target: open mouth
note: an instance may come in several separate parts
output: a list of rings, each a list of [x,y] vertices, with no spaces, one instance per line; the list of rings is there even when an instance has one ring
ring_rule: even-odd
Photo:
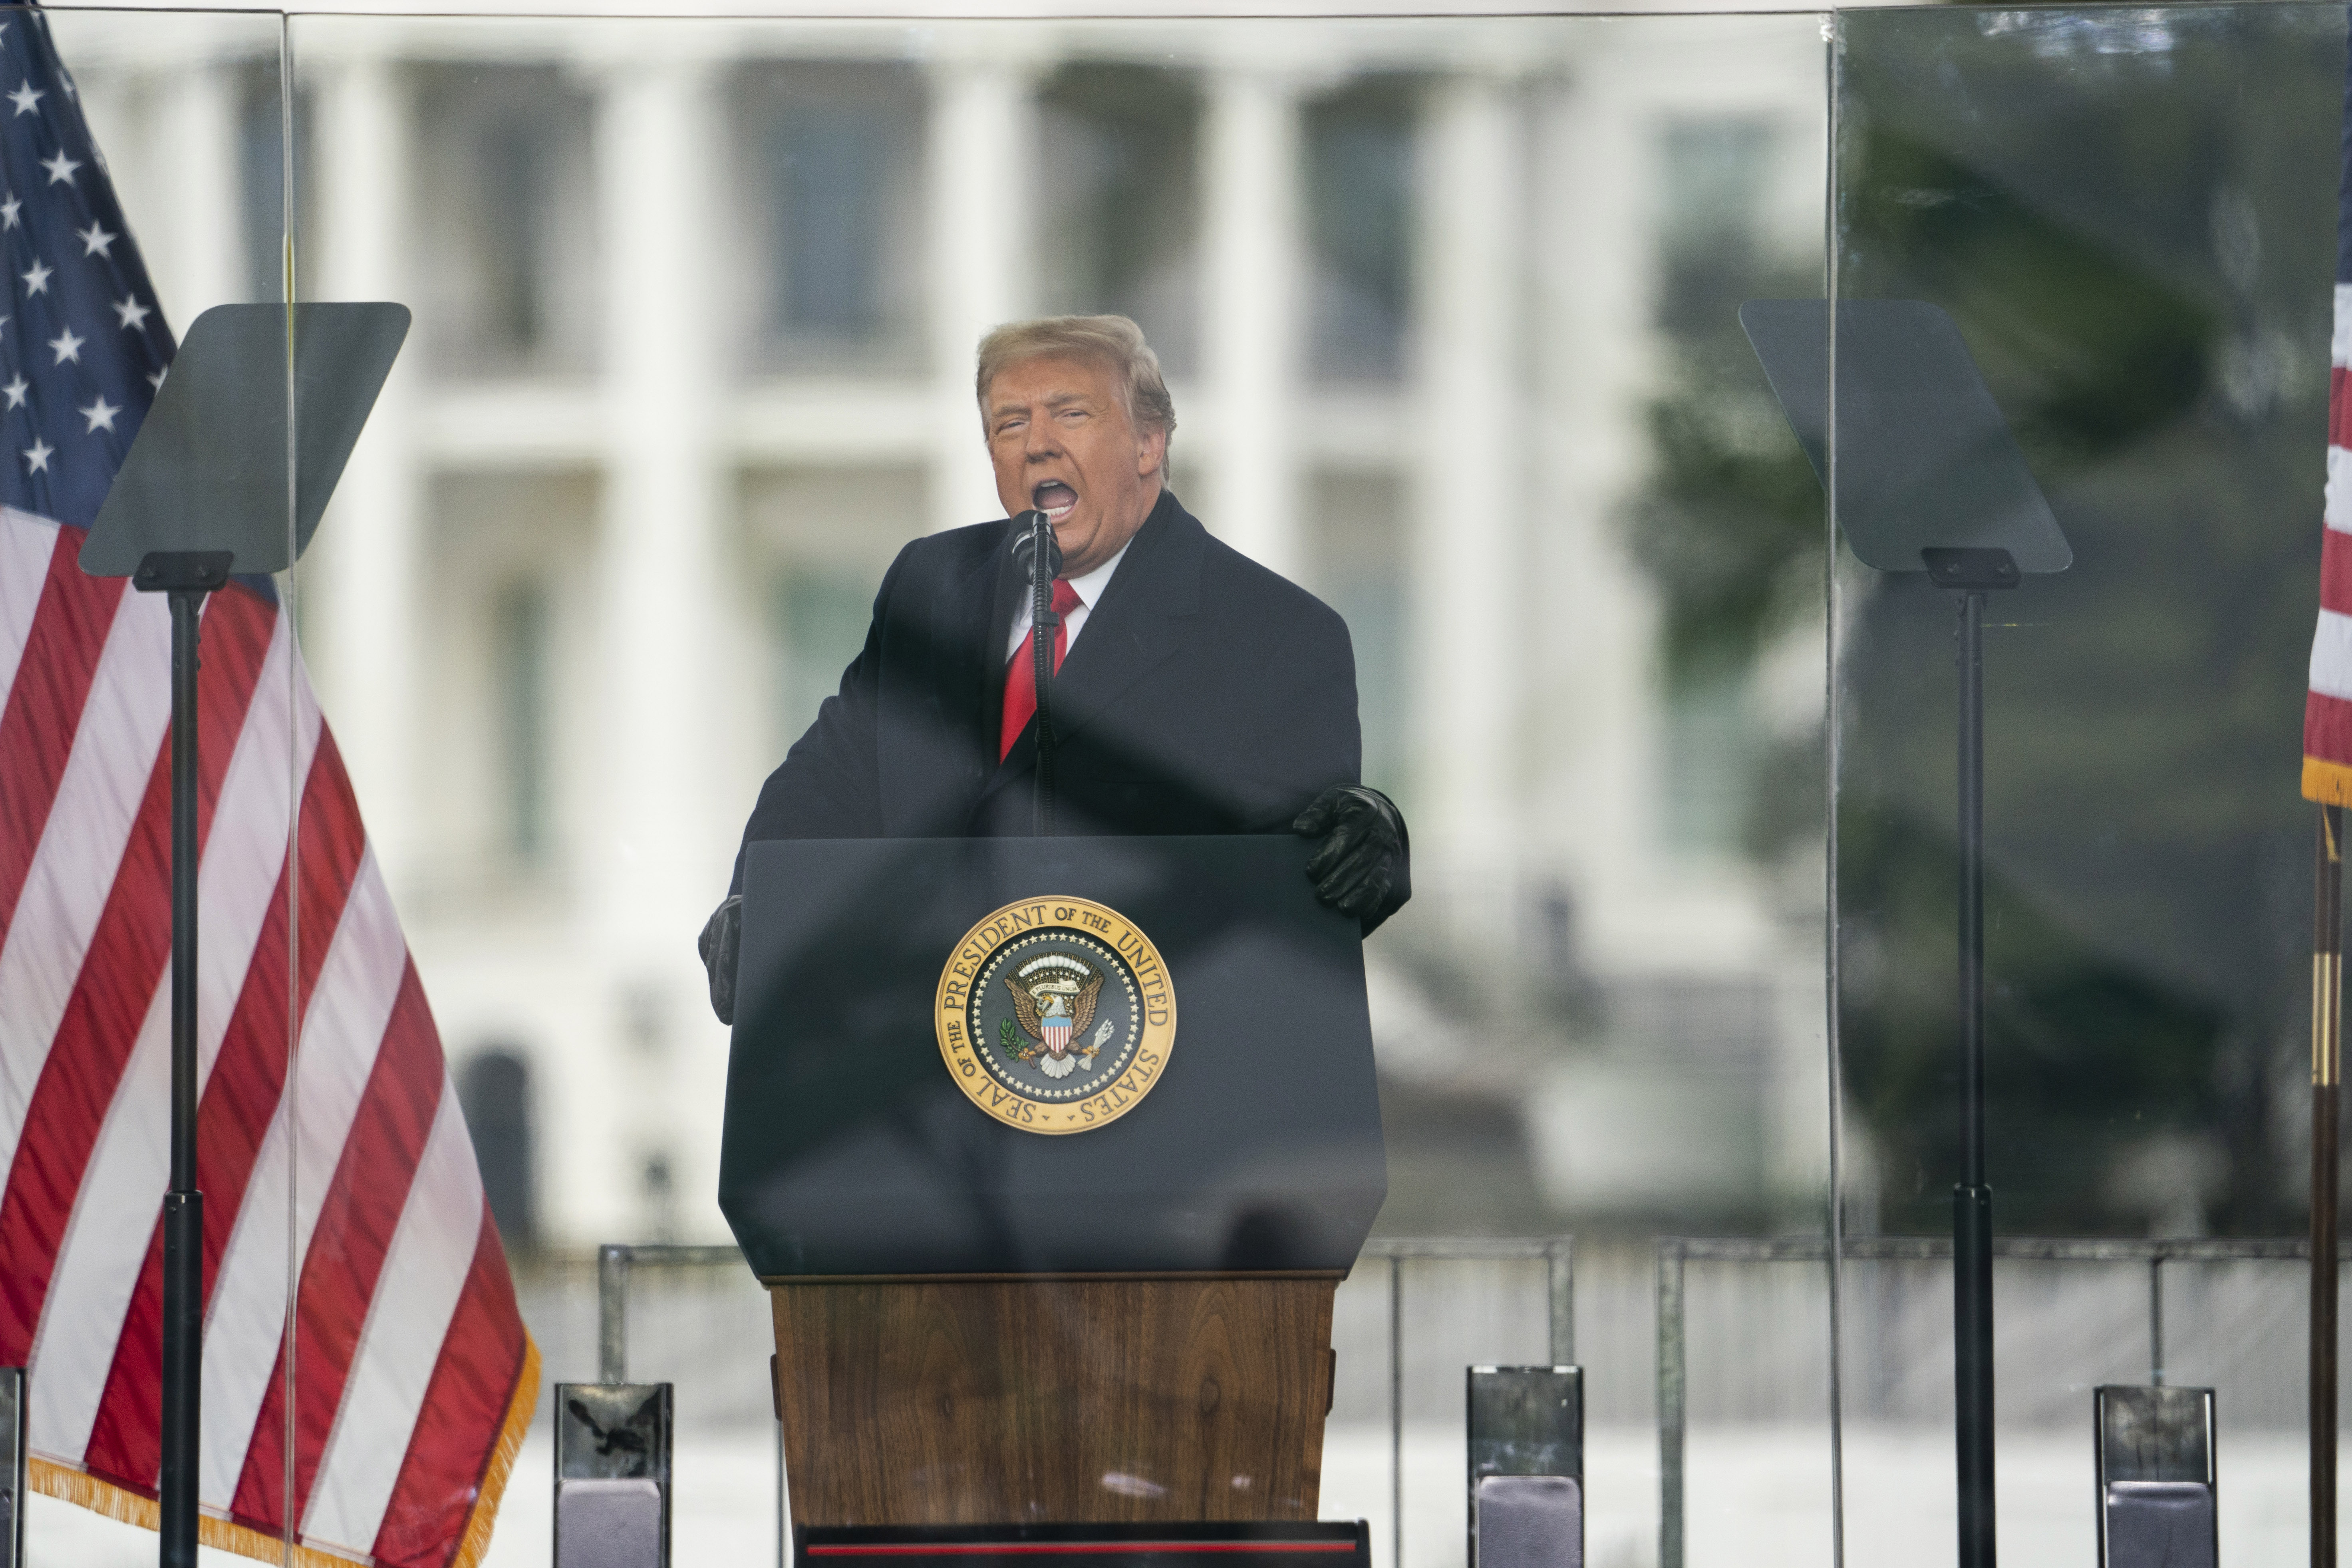
[[[1033,506],[1047,513],[1049,521],[1056,523],[1069,512],[1078,499],[1074,489],[1065,482],[1055,479],[1038,483],[1033,489]]]

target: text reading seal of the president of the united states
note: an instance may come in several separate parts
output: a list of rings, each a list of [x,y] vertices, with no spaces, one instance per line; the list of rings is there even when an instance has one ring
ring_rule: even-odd
[[[943,1058],[957,1084],[980,1110],[1012,1127],[1045,1134],[1083,1132],[1115,1121],[1148,1095],[1165,1070],[1175,1032],[1175,1001],[1164,963],[1147,935],[1118,911],[1082,898],[1047,897],[1007,904],[976,924],[954,948],[942,972],[935,1005],[935,1026]]]

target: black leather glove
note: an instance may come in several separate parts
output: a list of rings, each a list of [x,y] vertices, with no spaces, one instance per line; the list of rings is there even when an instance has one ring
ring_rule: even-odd
[[[698,939],[698,949],[708,972],[710,1004],[719,1022],[732,1026],[735,983],[740,929],[741,894],[728,897],[708,920]]]
[[[1321,841],[1306,869],[1322,903],[1358,919],[1367,936],[1410,898],[1409,840],[1403,818],[1392,802],[1379,791],[1359,784],[1339,784],[1322,793],[1292,824],[1295,832]]]

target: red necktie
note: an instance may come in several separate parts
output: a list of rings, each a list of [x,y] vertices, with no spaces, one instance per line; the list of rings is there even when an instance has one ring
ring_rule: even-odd
[[[1035,711],[1034,647],[1035,629],[1034,626],[1011,659],[1005,684],[1000,757],[1008,756],[1022,731],[1027,727]],[[1068,649],[1068,616],[1083,604],[1076,591],[1066,580],[1055,579],[1051,609],[1058,620],[1054,629],[1053,668],[1057,675]]]

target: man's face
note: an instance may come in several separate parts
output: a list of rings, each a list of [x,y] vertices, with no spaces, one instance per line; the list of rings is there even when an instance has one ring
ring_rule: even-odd
[[[1165,434],[1137,431],[1129,415],[1111,368],[1087,359],[1036,357],[1014,362],[997,373],[986,400],[988,441],[1000,500],[1010,516],[1033,508],[1046,511],[1064,557],[1063,576],[1078,577],[1108,561],[1137,531],[1159,499]]]

